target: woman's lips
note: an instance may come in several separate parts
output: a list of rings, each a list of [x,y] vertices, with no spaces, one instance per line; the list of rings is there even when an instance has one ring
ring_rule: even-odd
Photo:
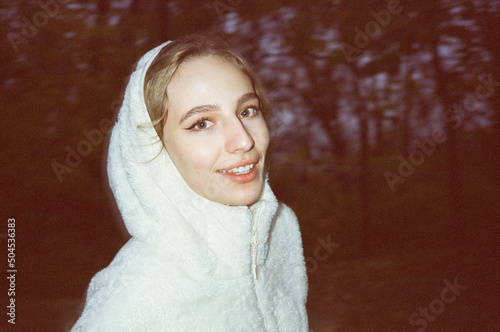
[[[238,175],[240,175],[248,173],[252,170],[255,165],[255,163],[251,163],[244,165],[235,167],[228,169],[220,170],[217,172],[224,173],[230,173]]]
[[[247,183],[255,179],[258,175],[257,170],[256,163],[250,163],[248,164],[234,167],[230,169],[223,170],[219,170],[218,173],[230,180],[237,183]]]
[[[219,172],[224,171],[231,171],[236,168],[243,167],[250,165],[254,165],[258,163],[260,159],[256,158],[250,158],[238,162],[234,164],[233,164],[227,168],[218,170]]]

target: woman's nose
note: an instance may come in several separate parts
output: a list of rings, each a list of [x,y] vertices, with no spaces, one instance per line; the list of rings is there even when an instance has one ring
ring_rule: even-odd
[[[233,153],[243,151],[243,152],[251,150],[254,146],[255,142],[253,138],[244,125],[239,119],[236,119],[231,122],[227,128],[226,133],[226,147],[228,152]]]

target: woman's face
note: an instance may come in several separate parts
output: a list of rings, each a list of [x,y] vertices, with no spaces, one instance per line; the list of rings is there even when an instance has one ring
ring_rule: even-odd
[[[202,56],[185,61],[181,64],[167,87],[168,103],[168,115],[163,131],[164,144],[175,165],[186,182],[196,193],[210,200],[229,205],[249,205],[257,201],[261,194],[265,180],[264,168],[266,151],[269,143],[269,134],[266,124],[259,108],[259,100],[248,77],[235,65],[217,56]]]

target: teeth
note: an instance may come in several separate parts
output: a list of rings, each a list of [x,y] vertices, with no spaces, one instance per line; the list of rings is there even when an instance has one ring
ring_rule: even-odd
[[[255,165],[254,163],[244,166],[236,167],[230,170],[221,170],[218,172],[225,173],[233,173],[236,175],[241,175],[249,173],[253,168]]]

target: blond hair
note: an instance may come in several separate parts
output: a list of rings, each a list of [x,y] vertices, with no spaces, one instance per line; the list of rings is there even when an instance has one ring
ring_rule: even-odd
[[[217,56],[237,66],[251,81],[254,90],[260,101],[260,108],[265,115],[270,107],[262,86],[257,76],[246,61],[237,53],[220,37],[214,34],[208,33],[197,33],[171,42],[163,47],[150,66],[146,73],[144,84],[144,93],[146,106],[153,125],[160,139],[162,139],[163,133],[163,128],[165,124],[168,112],[168,98],[166,88],[179,67],[182,63],[192,58],[210,55]]]

